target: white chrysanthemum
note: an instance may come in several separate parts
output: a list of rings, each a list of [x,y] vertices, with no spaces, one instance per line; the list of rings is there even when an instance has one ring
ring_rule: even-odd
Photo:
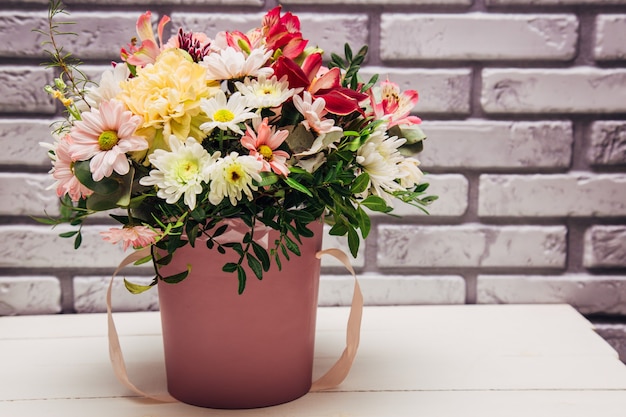
[[[228,47],[220,51],[217,51],[205,56],[201,64],[207,68],[207,78],[210,80],[218,80],[239,79],[247,76],[258,77],[262,75],[269,76],[273,75],[273,69],[269,67],[263,67],[272,54],[272,50],[258,49],[254,49],[247,55],[231,47]]]
[[[157,150],[149,156],[149,161],[155,169],[151,170],[149,176],[141,178],[140,185],[154,185],[158,188],[157,195],[170,204],[174,204],[184,195],[184,202],[192,211],[196,205],[196,195],[202,192],[202,182],[208,183],[210,174],[220,155],[219,152],[211,156],[194,138],[189,138],[183,143],[176,136],[172,135],[169,140],[171,152],[161,149]]]
[[[221,130],[231,130],[241,135],[245,134],[237,124],[256,117],[256,114],[250,111],[251,109],[246,106],[247,102],[245,98],[238,92],[234,93],[227,99],[225,93],[220,90],[215,96],[209,99],[202,99],[200,106],[201,108],[211,121],[200,125],[200,129],[206,133],[209,133],[217,127]]]
[[[407,141],[396,137],[387,137],[382,131],[376,130],[357,151],[356,162],[369,174],[370,178],[372,193],[381,197],[390,205],[393,199],[390,193],[404,189],[396,180],[404,175],[401,171],[399,165],[405,158],[399,153],[398,148]]]
[[[299,92],[302,88],[296,89],[289,88],[287,76],[283,76],[279,81],[276,76],[268,78],[264,75],[260,75],[257,80],[246,77],[243,82],[236,82],[235,84],[238,90],[247,98],[249,106],[256,108],[268,108],[277,107],[281,105],[286,101]]]
[[[101,78],[97,86],[90,86],[86,88],[85,101],[93,108],[99,108],[101,102],[114,99],[121,91],[120,83],[128,79],[130,75],[130,71],[127,65],[117,65],[112,69],[107,70],[102,73]]]
[[[253,198],[252,191],[256,191],[259,188],[253,184],[253,180],[258,181],[262,180],[259,173],[263,168],[263,163],[257,159],[249,155],[240,156],[235,151],[225,157],[219,160],[211,172],[210,179],[211,181],[210,186],[209,201],[215,205],[220,204],[226,196],[234,207],[240,199],[241,200],[244,193],[249,199]]]
[[[423,177],[423,172],[419,169],[420,161],[414,158],[406,158],[397,165],[400,171],[400,183],[403,188],[409,189],[420,183]]]

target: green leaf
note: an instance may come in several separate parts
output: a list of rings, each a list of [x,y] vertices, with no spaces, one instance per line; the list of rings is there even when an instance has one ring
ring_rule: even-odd
[[[360,246],[360,240],[357,232],[354,228],[350,227],[348,229],[348,242],[350,251],[353,257],[356,258],[358,254],[359,244]]]
[[[81,246],[82,242],[82,234],[79,232],[76,236],[74,242],[74,249],[78,249]]]
[[[148,285],[142,285],[133,283],[129,281],[124,278],[124,283],[127,290],[133,294],[139,294],[144,292],[152,288],[153,286],[157,284],[157,280],[156,278]]]
[[[287,236],[284,237],[285,243],[286,245],[289,250],[298,256],[302,255],[301,254],[300,250],[297,244],[291,239]]]
[[[158,259],[154,262],[158,265],[164,266],[169,264],[171,261],[173,256],[170,252],[169,254]]]
[[[116,180],[108,177],[103,178],[101,181],[94,181],[92,175],[89,165],[89,161],[77,161],[74,165],[74,171],[75,175],[80,182],[88,188],[99,194],[111,194],[117,191],[120,185]]]
[[[261,177],[261,181],[257,182],[255,180],[255,184],[261,187],[263,187],[271,185],[275,183],[279,180],[279,176],[272,172],[262,172],[260,173]]]
[[[359,194],[365,191],[368,187],[370,183],[370,179],[369,175],[365,172],[364,172],[356,178],[352,185],[350,190],[352,194]]]
[[[180,282],[187,278],[191,270],[191,265],[187,265],[187,270],[183,272],[170,276],[162,278],[165,283],[172,284],[178,283]]]
[[[239,284],[238,289],[238,294],[242,294],[245,289],[246,281],[247,277],[244,268],[239,265],[237,265],[238,280]]]
[[[308,223],[312,222],[316,219],[315,218],[312,214],[306,211],[302,210],[290,210],[286,213],[289,213],[290,217],[296,219],[301,222]]]
[[[237,270],[238,266],[236,263],[230,262],[228,263],[226,263],[222,268],[223,271],[229,273],[231,273]]]
[[[333,225],[329,231],[329,234],[333,236],[344,236],[348,231],[348,227],[345,223],[341,222],[338,222]]]
[[[381,212],[388,212],[392,210],[381,197],[372,195],[361,201],[361,205],[365,206],[371,210]]]
[[[271,265],[269,256],[266,250],[261,245],[254,241],[250,243],[252,243],[252,247],[254,252],[256,256],[260,261],[262,265],[263,270],[267,272],[270,268]]]
[[[366,239],[371,229],[371,220],[368,214],[359,206],[357,210],[357,214],[359,222],[359,228],[363,237],[363,239]]]
[[[75,236],[78,232],[79,231],[72,231],[68,232],[60,233],[59,236],[63,238],[67,238]]]
[[[257,278],[257,279],[262,280],[263,276],[263,269],[261,264],[252,254],[248,253],[247,252],[246,257],[248,265],[250,268],[254,273]]]
[[[291,177],[285,177],[284,180],[290,187],[307,195],[310,197],[313,197],[313,195],[308,188],[301,184],[297,181]]]

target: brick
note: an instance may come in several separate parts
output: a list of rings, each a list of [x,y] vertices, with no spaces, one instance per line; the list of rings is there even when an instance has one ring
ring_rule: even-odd
[[[626,164],[626,121],[597,121],[592,124],[587,155],[587,160],[593,165],[622,165]]]
[[[365,81],[375,74],[379,74],[379,82],[388,78],[399,85],[402,90],[417,90],[419,94],[419,101],[412,112],[418,115],[424,113],[431,113],[451,115],[468,115],[470,111],[471,91],[471,70],[466,68],[460,69],[428,69],[375,67],[363,67],[359,73]]]
[[[564,268],[566,255],[566,227],[558,226],[485,226],[479,225],[437,226],[381,225],[378,228],[378,266],[383,267],[421,268],[434,267],[461,268],[468,267],[505,267]]]
[[[462,14],[409,14],[383,13],[381,17],[381,59],[386,60],[491,60],[571,60],[576,51],[578,20],[574,15],[562,14],[543,15],[539,14],[527,14],[523,15],[474,13]],[[472,34],[469,42],[467,34]]]
[[[427,207],[430,216],[461,216],[467,211],[468,205],[468,192],[469,186],[467,178],[459,174],[438,174],[440,175],[429,174],[424,177],[424,182],[429,184],[426,195],[434,195],[439,196],[437,200]],[[397,200],[393,204],[394,210],[391,214],[404,217],[417,215],[422,216],[426,214],[420,209]],[[377,212],[369,212],[372,218],[378,218],[382,220],[388,218],[388,214]]]
[[[0,253],[5,254],[0,260],[0,267],[29,268],[110,268],[114,270],[125,256],[120,245],[115,246],[102,240],[99,231],[108,230],[109,226],[83,226],[83,243],[78,250],[74,250],[73,239],[61,238],[57,234],[75,229],[63,226],[53,228],[46,226],[12,225],[0,226]]]
[[[328,59],[331,52],[343,55],[344,44],[348,43],[356,50],[368,43],[369,31],[367,14],[334,14],[312,13],[298,13],[297,15],[300,20],[303,37],[309,40],[309,46],[320,46],[325,52]],[[173,28],[182,27],[188,30],[205,32],[209,37],[214,38],[216,33],[220,31],[226,31],[239,30],[244,32],[260,26],[265,13],[249,14],[208,14],[172,13]]]
[[[626,112],[626,93],[622,87],[626,82],[626,69],[600,69],[589,67],[576,67],[567,69],[485,69],[482,73],[481,105],[486,112],[495,114],[512,113],[614,113]]]
[[[12,12],[2,11],[0,14],[0,57],[44,57],[43,53],[42,42],[48,40],[47,36],[33,31],[33,29],[45,30],[47,23],[47,13],[43,12],[34,13],[20,12]]]
[[[533,175],[481,175],[479,182],[478,214],[485,217],[494,216],[570,217],[626,216],[626,174],[606,174],[592,175],[584,173],[571,173],[573,174]]]
[[[45,216],[45,213],[52,216],[57,216],[59,213],[58,206],[59,206],[55,191],[46,189],[54,182],[50,176],[45,174],[0,173],[0,188],[2,191],[3,198],[0,204],[0,215],[14,215]]]
[[[584,254],[583,263],[586,268],[626,268],[626,226],[620,225],[610,226],[600,225],[596,225],[587,229],[584,238]]]
[[[9,119],[5,120],[0,120],[0,146],[3,150],[0,154],[0,165],[11,166],[29,166],[46,168],[47,169],[51,167],[50,159],[47,154],[47,150],[38,144],[44,142],[52,143],[51,128],[50,129],[51,120]]]
[[[598,6],[615,5],[626,4],[626,0],[485,0],[487,6],[497,6],[501,5],[505,6],[512,5],[523,5],[542,6],[565,5],[587,5]]]
[[[374,5],[471,5],[472,0],[341,0],[341,4],[348,5],[361,5],[365,6]],[[300,4],[311,5],[316,4],[323,5],[337,5],[337,0],[282,0],[280,3],[284,5],[302,5]]]
[[[109,276],[77,276],[73,278],[74,308],[77,313],[95,313],[106,312],[106,295],[111,277]],[[112,289],[112,311],[155,311],[159,309],[158,290],[156,286],[148,291],[141,294],[132,294],[125,287],[122,277],[115,277]],[[140,276],[127,276],[126,279],[134,283],[142,285],[149,285],[152,281],[153,277]]]
[[[460,304],[465,303],[465,282],[463,277],[455,275],[428,276],[378,275],[359,275],[358,279],[364,298],[364,304],[369,305]],[[319,306],[346,306],[351,304],[354,285],[354,280],[353,276],[331,275],[322,275],[320,282]]]
[[[626,362],[626,324],[621,323],[592,322],[595,331],[613,347],[618,353],[619,357],[622,362]]]
[[[11,315],[42,314],[52,314],[61,312],[61,287],[58,279],[50,276],[18,276],[14,277],[0,277],[0,316]]]
[[[594,56],[596,60],[622,60],[626,59],[626,46],[623,41],[626,37],[626,15],[600,15],[596,16],[596,28],[594,52]]]
[[[490,168],[512,170],[526,170],[531,171],[537,168],[546,168],[561,169],[569,167],[572,155],[573,131],[571,123],[558,121],[538,122],[514,122],[474,121],[456,122],[424,122],[421,127],[428,136],[423,152],[418,155],[426,171],[431,167],[462,169],[481,169]]]
[[[588,314],[600,313],[605,314],[626,314],[626,276],[594,276],[582,274],[566,274],[557,276],[497,275],[479,275],[477,282],[477,300],[478,304],[509,303],[567,303],[578,309],[581,313]]]
[[[322,244],[322,249],[336,248],[343,251],[347,254],[353,268],[361,268],[365,266],[365,252],[366,242],[362,241],[356,258],[353,258],[350,252],[346,236],[332,236],[328,234],[330,227],[326,225],[324,227],[324,234]],[[322,268],[334,268],[332,267],[344,268],[343,264],[338,260],[332,256],[326,255],[321,258],[321,264]]]
[[[127,0],[107,0],[107,5],[115,5],[126,6],[130,4],[135,5],[146,5],[152,7],[156,5],[168,5],[179,6],[183,5],[218,6],[262,6],[264,2],[261,0],[132,0],[132,3]],[[65,0],[64,3],[68,5],[76,4],[77,5],[86,5],[90,4],[97,5],[102,5],[101,0]]]
[[[53,76],[52,71],[48,71],[42,68],[29,67],[25,66],[0,66],[0,113],[34,113],[39,112],[49,114],[53,114],[56,110],[56,106],[53,100],[43,89],[44,86],[51,83]]]

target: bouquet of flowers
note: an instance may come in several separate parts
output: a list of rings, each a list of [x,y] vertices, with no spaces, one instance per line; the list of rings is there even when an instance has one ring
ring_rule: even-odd
[[[156,247],[167,253],[166,257],[152,252],[155,264],[165,264],[179,247],[204,243],[211,250],[237,252],[238,261],[225,263],[224,271],[237,273],[240,293],[245,289],[246,264],[259,280],[272,264],[299,254],[300,238],[312,236],[308,224],[322,218],[330,225],[330,235],[346,235],[353,257],[370,231],[369,211],[389,213],[396,199],[422,209],[436,197],[426,195],[418,160],[411,156],[420,151],[424,136],[418,126],[420,119],[410,114],[419,97],[415,90],[401,92],[397,84],[374,77],[364,82],[358,72],[366,57],[367,46],[355,53],[346,44],[344,57],[333,54],[325,67],[322,50],[303,38],[298,17],[277,7],[265,14],[260,26],[245,33],[237,31],[216,33],[211,39],[207,34],[180,29],[166,41],[163,36],[169,17],[161,17],[155,34],[150,11],[138,17],[136,38],[121,50],[121,58],[94,83],[78,69],[79,62],[59,46],[54,36],[62,34],[54,18],[65,11],[53,0],[49,15],[49,38],[51,66],[60,67],[61,75],[46,90],[64,104],[66,117],[54,131],[54,143],[48,145],[56,191],[61,201],[61,216],[40,220],[50,224],[70,223],[78,229],[61,234],[75,239],[75,247],[81,246],[81,225],[89,215],[108,210],[121,226],[102,233],[105,240],[137,248]],[[240,219],[248,227],[240,242],[221,244],[215,239],[227,231],[224,219]],[[279,231],[281,236],[267,248],[255,243],[254,231],[260,225]],[[188,271],[164,278],[156,269],[156,278],[174,283],[186,278]],[[144,287],[126,283],[131,292],[143,291]]]

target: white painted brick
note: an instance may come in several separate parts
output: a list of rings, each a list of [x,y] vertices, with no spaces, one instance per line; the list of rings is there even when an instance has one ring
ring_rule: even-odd
[[[621,60],[626,59],[626,44],[623,39],[626,39],[626,15],[623,14],[619,15],[600,15],[596,16],[596,27],[594,55],[597,60]]]
[[[108,226],[83,226],[83,243],[78,250],[74,250],[73,239],[62,238],[58,237],[59,233],[76,229],[61,226],[53,228],[46,226],[12,225],[0,226],[0,252],[4,255],[0,260],[0,267],[27,268],[31,267],[52,268],[108,268],[115,269],[125,256],[120,245],[116,246],[102,240],[99,231],[108,230]]]
[[[101,12],[96,13],[82,12],[71,12],[70,16],[65,16],[65,21],[76,22],[67,29],[79,35],[77,36],[63,36],[59,38],[59,42],[67,51],[82,59],[103,59],[120,61],[120,47],[126,47],[132,37],[136,37],[136,22],[141,13],[129,12]],[[158,15],[153,12],[153,20],[157,21]]]
[[[626,164],[626,121],[595,121],[592,125],[587,156],[587,160],[594,165],[622,165]]]
[[[17,276],[15,277],[0,277],[0,316],[9,315],[44,314],[52,314],[61,312],[61,287],[58,278],[47,276]]]
[[[95,313],[106,312],[106,295],[111,277],[104,276],[76,276],[73,280],[74,302],[74,308],[77,313]],[[158,291],[156,286],[148,291],[141,294],[132,294],[125,287],[122,277],[115,277],[112,289],[112,311],[154,311],[159,310]],[[128,281],[141,285],[149,285],[152,281],[153,277],[137,276],[125,276]]]
[[[567,274],[556,276],[494,275],[479,275],[477,282],[477,302],[481,304],[536,303],[565,303],[570,304],[585,314],[597,313],[610,314],[626,314],[626,276],[600,276],[580,274]]]
[[[328,59],[331,52],[343,55],[344,44],[348,43],[356,50],[368,43],[369,28],[367,15],[361,14],[298,13],[297,15],[300,20],[303,38],[309,40],[309,46],[319,46],[324,50]],[[260,26],[264,13],[248,14],[208,14],[172,13],[173,27],[182,27],[188,30],[205,32],[212,39],[218,31],[226,31],[239,30],[244,32]]]
[[[386,60],[475,60],[479,59],[492,60],[522,59],[527,60],[570,60],[574,55],[576,50],[578,23],[576,16],[564,14],[525,14],[521,15],[475,13],[457,14],[415,14],[383,13],[381,17],[381,59]]]
[[[487,5],[505,5],[503,6],[511,5],[523,5],[542,6],[565,5],[585,5],[598,6],[613,5],[626,4],[626,0],[485,0]]]
[[[53,73],[42,68],[23,66],[0,66],[0,113],[29,113],[38,112],[52,114],[56,111],[56,106],[53,100],[43,89],[44,85],[52,83]]]
[[[419,94],[419,100],[413,112],[418,115],[422,113],[439,113],[449,115],[466,115],[470,113],[471,88],[471,70],[466,68],[460,69],[429,69],[374,67],[363,67],[359,73],[364,81],[368,81],[372,75],[379,74],[379,82],[386,79],[397,83],[403,91],[410,89],[417,90]]]
[[[622,225],[595,225],[586,230],[584,241],[584,266],[588,268],[626,268],[626,226]]]
[[[332,236],[328,234],[330,227],[326,225],[324,227],[324,234],[322,244],[322,249],[336,248],[343,251],[347,254],[353,268],[362,268],[365,264],[365,252],[366,242],[362,241],[356,258],[353,258],[350,252],[346,236]],[[322,268],[331,267],[339,267],[344,268],[343,264],[338,260],[332,256],[326,255],[321,258],[321,264]]]
[[[9,120],[0,120],[0,146],[3,151],[0,154],[0,165],[7,165],[40,166],[46,168],[51,168],[50,159],[47,154],[47,150],[39,145],[40,142],[45,142],[52,143],[50,123],[51,125],[52,120],[7,119]]]
[[[535,175],[492,175],[486,174],[480,176],[478,211],[479,216],[526,216],[549,217],[584,216],[626,216],[626,174],[605,174],[571,173],[573,174]]]
[[[452,5],[471,5],[472,0],[341,0],[341,4],[350,5],[361,5],[365,6],[374,5]],[[299,5],[303,4],[308,5],[318,4],[331,5],[336,5],[338,4],[337,0],[281,0],[280,3],[286,5]]]
[[[467,211],[468,205],[468,192],[469,186],[467,178],[459,174],[445,174],[435,175],[425,175],[423,182],[430,184],[426,194],[440,197],[427,208],[430,216],[461,216]],[[391,214],[404,217],[418,215],[422,216],[426,214],[419,209],[396,199],[393,204],[394,210]],[[381,218],[383,221],[388,215],[384,213],[368,211],[372,218]]]
[[[577,67],[566,69],[486,69],[482,71],[483,84],[481,102],[483,109],[488,113],[605,113],[626,112],[626,69],[601,69],[590,67]]]
[[[48,174],[4,173],[0,173],[0,190],[2,190],[2,199],[0,202],[0,215],[14,215],[45,216],[46,213],[51,216],[57,216],[59,212],[58,208],[59,206],[55,191],[46,189],[54,182]]]
[[[262,6],[264,2],[261,0],[107,0],[106,5],[118,5],[122,6],[133,5],[146,5],[153,8],[155,5],[178,6],[191,5],[210,6]],[[63,3],[70,5],[72,4],[83,5],[91,4],[96,5],[102,5],[102,0],[67,0]]]
[[[383,225],[378,226],[378,265],[382,267],[532,267],[561,268],[565,267],[566,247],[566,228],[561,226],[492,226],[465,224],[460,226],[429,226]]]
[[[465,282],[463,277],[454,275],[430,276],[376,275],[359,275],[358,279],[364,298],[364,304],[369,305],[461,304],[465,303]],[[329,275],[322,275],[320,282],[319,306],[346,306],[351,304],[354,285],[354,280],[353,276]]]
[[[569,166],[572,154],[573,132],[571,123],[558,121],[534,122],[506,122],[472,120],[460,122],[424,122],[421,127],[428,136],[423,152],[418,155],[426,171],[429,167],[446,168],[476,168],[521,169],[532,170],[538,168],[564,168]]]
[[[43,12],[34,13],[0,11],[0,57],[44,57],[42,42],[48,40],[48,37],[33,31],[33,29],[38,29],[43,30],[46,26],[47,13]]]

